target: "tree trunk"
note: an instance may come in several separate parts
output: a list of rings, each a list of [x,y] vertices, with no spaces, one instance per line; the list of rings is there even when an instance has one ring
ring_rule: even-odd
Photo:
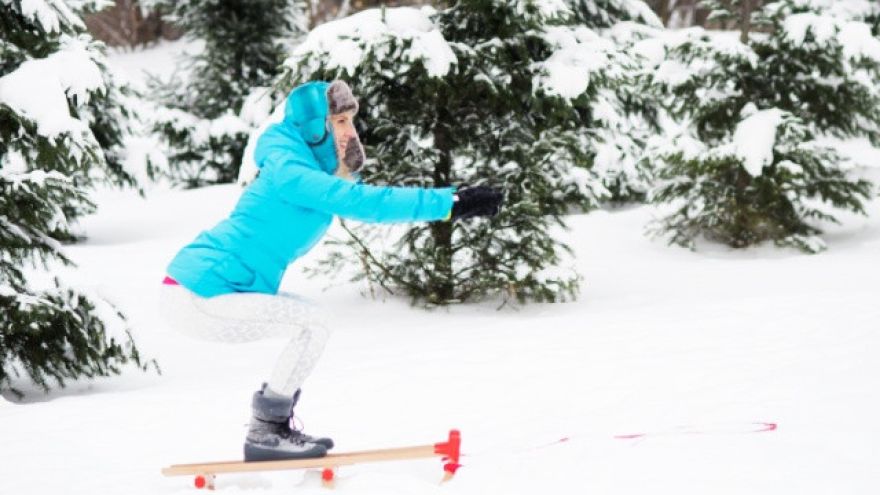
[[[451,255],[452,251],[452,222],[439,221],[431,224],[431,233],[437,250],[433,255],[436,261],[435,267],[438,272],[428,279],[433,281],[428,293],[433,293],[434,302],[442,302],[451,300],[454,296],[454,290]],[[450,120],[445,109],[439,108],[437,122],[433,130],[434,146],[440,153],[440,158],[434,169],[433,178],[435,187],[448,187],[452,166],[452,145],[448,127]]]
[[[669,20],[673,7],[674,9],[675,0],[658,0],[658,4],[657,7],[659,16],[664,26],[668,25]]]
[[[105,42],[108,46],[116,46],[133,47],[162,39],[178,39],[183,33],[176,27],[163,21],[159,11],[151,11],[144,17],[138,0],[116,0],[115,5],[102,11],[86,15],[84,21],[89,31],[95,39]]]
[[[755,0],[741,0],[740,11],[740,41],[744,44],[748,44],[748,38],[751,27],[751,13],[754,8]]]

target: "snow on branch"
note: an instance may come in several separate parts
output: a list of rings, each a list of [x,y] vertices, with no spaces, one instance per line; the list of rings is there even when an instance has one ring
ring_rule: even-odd
[[[35,122],[39,134],[51,140],[65,133],[75,136],[86,134],[91,135],[88,124],[71,116],[69,109],[67,97],[73,97],[79,105],[87,103],[92,93],[105,91],[105,85],[101,70],[93,58],[93,54],[89,52],[87,41],[81,38],[61,37],[61,49],[45,58],[26,61],[13,71],[0,78],[0,103],[4,103],[18,113]]]
[[[532,64],[538,73],[533,84],[536,89],[542,89],[549,93],[572,99],[576,98],[588,89],[590,82],[590,76],[597,71],[618,67],[616,60],[617,49],[613,42],[600,36],[586,27],[571,28],[563,26],[556,26],[545,29],[544,39],[556,49],[548,59]]]
[[[285,62],[286,66],[295,67],[303,60],[308,58],[326,61],[329,68],[344,68],[348,74],[352,75],[368,53],[374,53],[382,59],[392,47],[400,45],[394,41],[408,41],[408,47],[400,58],[412,62],[422,61],[430,77],[444,77],[457,61],[455,53],[429,17],[436,12],[432,7],[413,8],[401,7],[395,8],[366,10],[340,20],[329,22],[319,26],[310,32],[304,42],[295,49],[291,57]]]
[[[21,0],[20,5],[22,15],[27,19],[36,22],[47,32],[61,32],[63,27],[70,26],[76,28],[85,29],[85,26],[80,19],[68,6],[63,0]],[[9,4],[11,0],[3,0],[3,3]]]
[[[733,136],[733,144],[736,155],[742,159],[745,170],[753,177],[761,175],[763,168],[773,163],[774,157],[773,153],[776,142],[777,129],[784,119],[786,112],[776,108],[767,109],[758,111],[753,104],[749,104],[743,111],[745,118],[739,122]]]

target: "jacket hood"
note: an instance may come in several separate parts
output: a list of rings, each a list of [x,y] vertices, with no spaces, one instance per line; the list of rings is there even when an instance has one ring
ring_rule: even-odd
[[[324,81],[313,81],[297,86],[289,95],[286,103],[284,121],[298,131],[315,156],[322,169],[329,174],[334,174],[338,166],[336,149],[332,131],[327,122],[329,111],[327,95],[327,90],[331,83]]]

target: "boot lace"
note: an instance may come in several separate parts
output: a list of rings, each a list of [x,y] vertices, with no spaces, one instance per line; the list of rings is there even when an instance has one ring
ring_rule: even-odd
[[[304,433],[304,422],[299,418],[295,416],[292,416],[288,424],[287,433],[288,436],[298,443],[305,443],[312,442],[314,438]]]

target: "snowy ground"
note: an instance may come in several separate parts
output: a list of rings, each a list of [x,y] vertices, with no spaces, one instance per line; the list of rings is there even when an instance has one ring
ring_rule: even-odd
[[[397,299],[376,300],[360,296],[364,286],[305,279],[300,267],[320,256],[321,248],[290,270],[282,288],[302,294],[326,306],[335,333],[320,364],[307,383],[299,412],[308,432],[333,435],[340,451],[442,441],[450,427],[462,429],[464,466],[453,481],[440,487],[441,463],[435,459],[342,468],[337,491],[350,494],[480,494],[585,493],[608,494],[870,494],[880,486],[880,402],[879,373],[880,201],[872,202],[869,218],[849,217],[825,236],[830,250],[814,256],[770,248],[735,252],[715,246],[696,253],[663,245],[642,236],[652,210],[645,207],[572,217],[565,239],[575,248],[584,291],[576,302],[499,310],[492,303],[425,312]],[[240,345],[203,343],[166,329],[155,310],[158,285],[175,250],[226,214],[236,199],[238,186],[219,186],[192,191],[152,190],[145,200],[127,192],[101,192],[97,197],[101,211],[83,222],[89,241],[66,250],[80,268],[69,277],[109,297],[127,314],[142,353],[160,361],[162,376],[129,370],[124,376],[71,386],[46,396],[35,391],[24,403],[0,400],[0,494],[177,494],[192,491],[191,478],[164,478],[158,470],[168,464],[240,458],[251,392],[266,375],[283,339]],[[216,486],[226,494],[324,493],[315,473],[280,472],[219,476]],[[756,421],[777,423],[776,431],[754,433]],[[615,435],[636,433],[648,436],[619,440]]]

